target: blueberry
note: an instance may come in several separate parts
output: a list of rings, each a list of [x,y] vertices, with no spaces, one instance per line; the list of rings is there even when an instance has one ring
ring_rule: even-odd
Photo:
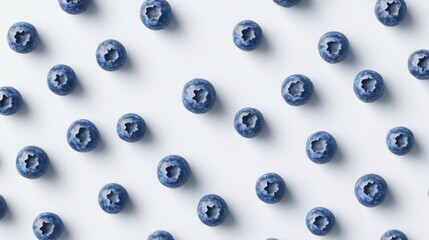
[[[257,136],[262,130],[264,126],[264,120],[263,116],[259,110],[252,108],[243,108],[237,112],[234,118],[234,126],[237,132],[242,136],[246,138],[252,138]]]
[[[44,175],[48,168],[49,164],[49,158],[45,151],[39,147],[33,146],[26,146],[19,151],[16,158],[16,167],[19,174],[26,178],[31,179],[36,179]]]
[[[1,219],[6,215],[7,209],[7,204],[3,196],[1,194],[0,196],[0,219]]]
[[[10,27],[8,33],[7,37],[7,41],[11,49],[16,52],[21,53],[28,53],[34,50],[38,46],[39,42],[39,38],[38,33],[36,29],[32,24],[25,22],[17,22]]]
[[[276,203],[282,200],[285,194],[286,190],[286,185],[282,177],[275,173],[267,173],[263,175],[257,180],[255,187],[256,193],[259,199],[264,202],[267,203],[271,204]]]
[[[173,236],[168,232],[163,230],[158,230],[151,234],[147,239],[148,240],[174,240]]]
[[[132,113],[128,113],[120,117],[117,123],[117,133],[119,137],[123,140],[127,142],[136,142],[143,138],[144,135],[146,130],[146,124],[143,118],[136,114]]]
[[[325,208],[321,207],[318,207],[311,209],[306,216],[306,224],[311,233],[318,236],[322,236],[326,235],[332,230],[335,225],[335,221],[336,223],[335,217],[331,211]]]
[[[299,4],[301,0],[273,0],[275,3],[281,6],[288,8],[293,6]]]
[[[128,202],[129,198],[128,193],[124,187],[119,184],[115,183],[109,183],[102,187],[100,191],[99,190],[98,201],[99,205],[102,209],[104,211],[107,213],[112,214],[116,214],[122,211],[126,206]]]
[[[73,122],[70,126],[67,131],[67,140],[70,147],[76,151],[81,152],[87,152],[93,150],[97,145],[100,139],[99,132],[97,128],[91,121],[85,119],[81,119]]]
[[[147,0],[143,2],[143,3],[140,9],[140,18],[144,25],[148,28],[154,30],[158,30],[166,28],[170,23],[172,19],[172,13],[170,4],[165,0]]]
[[[177,188],[185,184],[190,176],[191,172],[190,168],[187,162],[183,157],[175,155],[169,155],[161,160],[158,165],[157,169],[157,173],[158,179],[160,183],[167,187],[172,188]]]
[[[367,207],[374,207],[380,204],[384,200],[388,190],[387,182],[380,176],[375,174],[368,174],[359,178],[355,184],[354,191],[356,197],[359,202],[363,205]]]
[[[54,93],[58,95],[63,96],[70,94],[75,88],[77,84],[77,78],[75,73],[72,68],[66,65],[60,64],[58,64],[51,68],[48,73],[47,77],[47,81],[49,89]]]
[[[353,86],[354,91],[356,96],[362,101],[368,103],[373,102],[380,98],[384,91],[384,82],[382,76],[378,73],[374,71],[370,70],[364,70],[359,72],[355,78]]]
[[[414,51],[409,57],[408,60],[408,69],[411,74],[416,78],[421,80],[425,80],[429,79],[429,50],[423,49],[422,49]]]
[[[380,240],[408,240],[407,236],[401,231],[392,229],[387,231],[381,236]]]
[[[87,10],[87,9],[91,2],[91,0],[58,0],[58,2],[61,8],[66,12],[74,15],[82,13]]]
[[[323,164],[328,162],[332,159],[336,152],[337,146],[336,142],[333,136],[327,132],[323,131],[318,132],[314,133],[307,139],[306,146],[306,152],[309,159],[318,164]]]
[[[342,33],[333,31],[334,32],[328,32],[323,35],[319,40],[318,47],[319,53],[323,60],[329,63],[334,64],[340,62],[346,58],[349,53],[349,42],[346,36]]]
[[[22,104],[22,98],[20,93],[15,88],[6,86],[7,87],[0,87],[0,114],[5,116],[15,114],[20,108]]]
[[[197,208],[197,213],[199,218],[201,222],[208,226],[213,227],[217,226],[224,222],[227,217],[229,212],[227,204],[223,198],[215,194],[209,194],[202,197],[199,202]]]
[[[182,102],[186,109],[194,113],[203,113],[207,112],[214,106],[216,99],[216,93],[215,89],[211,83],[204,79],[195,78],[197,79],[193,79],[185,84],[182,91]]]
[[[233,40],[236,46],[242,50],[247,51],[251,51],[257,48],[261,43],[263,37],[263,33],[261,28],[256,22],[249,20],[244,20],[235,25],[233,32]]]
[[[405,17],[407,10],[407,6],[404,0],[378,0],[375,5],[374,11],[377,18],[379,22],[386,26],[395,26],[399,24]]]
[[[39,214],[35,219],[33,223],[33,232],[38,240],[54,240],[58,239],[61,235],[63,231],[63,223],[60,217],[57,215],[53,213],[48,212],[44,212],[44,213]]]
[[[386,143],[388,148],[391,153],[398,155],[404,155],[408,153],[413,148],[414,142],[414,137],[413,132],[409,129],[405,127],[396,127],[388,131],[386,138]]]
[[[96,51],[96,59],[99,66],[103,69],[107,71],[115,71],[121,68],[125,63],[127,59],[127,54],[124,46],[118,41],[112,39],[108,39],[100,43]]]
[[[281,93],[283,98],[289,105],[296,106],[302,105],[310,101],[311,97],[313,93],[313,85],[310,79],[303,75],[299,74],[295,74],[288,77],[284,80],[281,86]]]

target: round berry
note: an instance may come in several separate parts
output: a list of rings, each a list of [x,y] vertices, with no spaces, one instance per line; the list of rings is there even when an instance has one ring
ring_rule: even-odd
[[[243,108],[237,112],[234,118],[234,126],[237,132],[242,136],[246,138],[251,138],[255,137],[263,130],[264,124],[264,120],[263,116],[259,110],[252,108]]]
[[[306,152],[309,159],[318,164],[323,164],[329,162],[334,156],[336,152],[337,146],[336,141],[332,135],[324,131],[320,131],[313,134],[307,139],[306,146]]]
[[[408,60],[408,69],[411,74],[416,78],[421,80],[425,80],[429,79],[429,50],[423,49],[422,49],[414,51],[409,57]]]
[[[283,98],[289,105],[294,106],[299,106],[309,102],[313,93],[313,85],[311,81],[308,77],[299,74],[295,74],[288,77],[284,80],[281,86],[281,93]]]
[[[112,39],[108,39],[100,43],[96,51],[96,59],[99,66],[103,69],[107,71],[115,71],[121,68],[125,63],[127,59],[127,54],[124,46],[118,41]]]
[[[67,141],[71,148],[79,152],[87,152],[93,150],[98,144],[100,137],[99,132],[97,128],[91,121],[85,119],[81,119],[73,122],[70,126],[67,131]]]
[[[163,230],[158,230],[151,234],[147,239],[148,240],[174,240],[173,236],[168,232]]]
[[[39,214],[35,219],[33,223],[33,232],[38,240],[54,240],[59,239],[63,231],[63,223],[59,216],[53,213],[48,212],[44,212],[44,213]]]
[[[279,5],[283,7],[289,8],[300,3],[301,0],[274,0],[272,1]]]
[[[148,28],[152,30],[158,30],[166,28],[170,23],[172,19],[172,12],[170,4],[165,0],[145,0],[141,6],[140,11],[140,18],[143,24]]]
[[[33,146],[28,146],[21,149],[18,153],[16,159],[16,167],[19,174],[26,178],[31,179],[35,179],[39,178],[44,175],[48,168],[49,164],[49,158],[45,151],[39,147]]]
[[[256,22],[249,20],[244,20],[235,25],[235,26],[233,30],[233,40],[236,46],[242,50],[247,51],[251,51],[257,48],[261,43],[263,37],[263,33],[261,28]]]
[[[3,196],[0,193],[0,219],[1,219],[6,215],[7,209],[7,204]]]
[[[332,230],[335,225],[336,219],[335,221],[335,217],[331,211],[325,208],[321,207],[317,207],[310,210],[306,216],[306,223],[307,227],[311,233],[318,236],[322,236],[326,235]]]
[[[38,33],[36,29],[32,24],[25,22],[17,22],[10,27],[8,33],[7,37],[7,41],[9,45],[12,50],[18,53],[28,53],[34,50],[38,46],[39,42],[39,38]]]
[[[67,95],[73,92],[73,91],[76,87],[77,83],[77,78],[75,73],[72,68],[66,65],[62,64],[58,64],[51,68],[48,73],[47,77],[47,81],[49,89],[54,93],[58,95],[63,96]]]
[[[393,229],[387,231],[381,236],[380,240],[408,240],[407,236],[401,231]]]
[[[143,138],[146,130],[146,124],[143,118],[136,114],[132,113],[128,113],[120,117],[117,123],[117,133],[119,137],[123,140],[127,142],[136,142]]]
[[[370,70],[364,70],[359,72],[355,78],[353,86],[354,91],[356,96],[362,101],[368,103],[373,102],[380,98],[384,91],[384,82],[382,76],[378,73],[374,71]]]
[[[363,205],[367,207],[374,207],[380,204],[385,199],[388,189],[387,183],[381,176],[374,174],[368,174],[359,178],[355,184],[354,191],[356,197],[359,202]]]
[[[286,192],[286,185],[282,177],[275,173],[267,173],[263,175],[257,180],[255,188],[256,192],[256,193],[259,199],[264,202],[270,204],[276,203],[282,200]]]
[[[409,129],[405,127],[396,127],[388,131],[386,138],[386,143],[388,148],[391,153],[398,155],[404,155],[411,151],[413,147],[414,143],[414,137],[413,132]]]
[[[407,10],[407,6],[404,0],[377,0],[374,10],[376,16],[379,22],[386,26],[395,26],[399,24],[405,17]]]
[[[227,217],[229,212],[227,204],[223,198],[217,195],[213,194],[209,194],[202,197],[199,202],[197,208],[197,213],[199,218],[201,222],[208,226],[213,227],[217,226],[224,222]]]
[[[342,33],[333,31],[334,32],[328,32],[323,35],[319,40],[318,47],[319,53],[322,59],[329,63],[334,64],[340,62],[346,58],[349,53],[349,42],[346,36]]]
[[[87,10],[91,2],[91,0],[58,0],[58,2],[62,10],[70,14],[72,14],[74,15],[82,13]]]
[[[161,160],[158,165],[157,170],[157,174],[159,182],[165,186],[171,188],[177,188],[185,184],[190,176],[191,172],[189,165],[183,157],[175,155],[169,155]]]
[[[208,81],[203,79],[195,78],[197,79],[193,79],[185,84],[182,91],[182,102],[186,109],[194,113],[204,113],[209,111],[214,106],[216,99],[216,93],[215,89],[212,84]]]
[[[14,89],[16,88],[5,86],[7,87],[0,87],[0,114],[5,116],[15,114],[20,108],[22,104],[22,99],[21,95],[18,90]]]
[[[119,184],[115,183],[109,183],[102,187],[100,191],[99,190],[98,201],[99,205],[102,209],[104,211],[107,213],[112,214],[116,214],[122,211],[126,206],[128,202],[129,198],[128,193],[124,187]]]

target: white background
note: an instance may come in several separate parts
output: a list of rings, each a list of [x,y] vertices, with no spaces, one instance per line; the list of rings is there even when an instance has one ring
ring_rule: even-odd
[[[175,17],[173,23],[165,30],[153,31],[146,28],[138,18],[141,1],[94,0],[87,12],[74,17],[62,11],[55,0],[16,0],[3,3],[0,9],[0,46],[1,86],[13,86],[21,92],[25,104],[17,115],[0,117],[0,191],[9,205],[8,215],[0,221],[0,239],[33,239],[32,222],[39,213],[49,211],[58,213],[66,227],[62,239],[146,239],[149,234],[158,229],[168,230],[177,240],[196,239],[238,239],[255,240],[273,237],[280,240],[305,239],[324,239],[312,235],[305,226],[305,215],[312,207],[321,206],[331,209],[337,219],[337,225],[326,239],[337,240],[378,239],[387,229],[396,228],[405,232],[410,239],[427,239],[429,168],[427,144],[429,140],[427,105],[429,98],[429,82],[417,80],[407,72],[407,57],[415,50],[429,47],[429,0],[408,0],[408,15],[399,26],[388,28],[378,22],[373,11],[375,1],[329,0],[302,0],[301,4],[289,9],[278,6],[270,0],[235,0],[231,1],[169,0]],[[181,89],[186,82],[196,77],[205,78],[215,86],[218,96],[214,110],[198,116],[189,112],[181,104]],[[186,158],[192,168],[192,176],[188,183],[179,189],[169,189],[157,182],[156,169],[159,160],[169,154],[177,154]],[[15,159],[18,150],[27,145],[41,146],[48,154],[52,164],[46,175],[36,180],[25,179],[16,172]],[[390,192],[385,202],[374,208],[367,208],[359,204],[353,193],[354,182],[366,173],[376,173],[386,178]],[[74,152],[68,145],[65,138],[68,126],[79,118],[86,118],[96,123],[101,135],[101,143],[94,151],[87,153]],[[280,94],[281,82],[288,76],[296,73],[307,75],[313,81],[315,92],[311,102],[298,108],[286,104]],[[207,193],[220,194],[229,204],[230,215],[224,224],[214,228],[203,225],[195,214],[198,200]],[[41,41],[38,49],[27,55],[15,53],[7,46],[6,35],[9,27],[17,21],[28,21],[37,28]],[[351,53],[345,61],[334,65],[323,62],[317,51],[317,43],[321,35],[332,30],[343,32],[350,41]],[[374,103],[366,104],[357,99],[352,88],[354,77],[363,69],[376,70],[384,77],[386,89],[384,96]],[[328,131],[336,138],[338,146],[336,157],[326,165],[315,165],[306,156],[305,143],[308,136],[318,130]],[[96,46],[109,37],[121,41],[128,52],[128,63],[117,72],[106,72],[97,65],[95,58]],[[265,204],[256,197],[254,186],[257,178],[267,172],[276,172],[284,178],[288,188],[287,196],[282,202],[272,205]],[[266,129],[255,139],[245,139],[236,133],[232,125],[234,113],[247,105],[259,109],[265,117]],[[105,214],[97,204],[98,190],[108,182],[118,182],[128,190],[131,202],[124,212],[116,215]],[[265,42],[254,52],[242,52],[232,42],[232,30],[235,24],[244,19],[255,20],[263,29]],[[79,86],[71,95],[63,97],[54,94],[47,88],[46,77],[49,69],[59,62],[71,66],[78,76]],[[116,133],[116,122],[120,116],[129,112],[139,113],[146,121],[149,130],[142,141],[132,144],[120,140]],[[384,143],[387,130],[400,125],[410,128],[415,134],[415,147],[408,155],[400,157],[390,153]]]

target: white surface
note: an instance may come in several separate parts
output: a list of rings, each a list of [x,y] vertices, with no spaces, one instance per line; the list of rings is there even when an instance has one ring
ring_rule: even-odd
[[[326,239],[337,240],[378,239],[387,229],[396,228],[405,232],[410,239],[427,239],[427,230],[429,167],[427,145],[429,141],[427,109],[429,82],[416,80],[407,71],[407,58],[412,51],[429,47],[428,13],[429,0],[408,0],[408,16],[398,27],[388,28],[379,23],[373,13],[374,1],[328,0],[302,0],[301,4],[289,9],[277,6],[272,1],[240,0],[228,1],[170,0],[175,20],[170,28],[160,31],[150,31],[139,20],[140,1],[93,0],[91,8],[82,15],[72,16],[62,11],[55,0],[16,0],[3,3],[0,9],[0,63],[2,67],[0,85],[12,85],[21,92],[26,106],[15,116],[0,117],[0,192],[10,205],[8,215],[0,223],[0,239],[33,239],[32,222],[36,215],[44,211],[56,212],[62,219],[66,230],[62,239],[144,239],[156,229],[165,229],[172,233],[176,240],[195,239],[243,239],[254,240],[274,237],[280,240],[305,239],[320,239],[307,230],[304,221],[307,211],[316,206],[328,207],[337,217],[337,226]],[[199,116],[188,112],[181,104],[181,91],[184,84],[197,76],[212,82],[219,94],[214,110]],[[47,174],[38,180],[29,180],[20,176],[15,169],[15,154],[25,145],[38,145],[50,155],[51,167]],[[169,189],[158,183],[156,169],[159,160],[168,154],[178,154],[187,159],[192,169],[192,179],[180,189]],[[376,173],[386,178],[391,192],[384,203],[374,208],[362,207],[355,198],[353,188],[355,181],[365,173]],[[92,153],[77,153],[70,148],[65,140],[66,130],[73,121],[84,117],[94,122],[100,131],[102,142]],[[7,28],[17,21],[28,21],[37,27],[42,43],[39,49],[27,55],[18,54],[9,49],[6,40]],[[284,78],[295,73],[307,75],[315,85],[315,96],[309,104],[299,107],[291,107],[284,102],[280,94],[280,86]],[[351,54],[344,62],[334,65],[327,64],[318,56],[317,43],[320,36],[330,30],[342,31],[350,40]],[[206,227],[197,219],[196,208],[199,198],[208,193],[220,194],[230,206],[230,216],[224,224],[215,228]],[[371,104],[362,103],[355,97],[352,86],[355,75],[364,68],[378,71],[385,80],[386,92],[380,100]],[[327,130],[337,139],[338,155],[328,164],[316,165],[306,157],[305,142],[308,136],[318,130]],[[127,48],[128,64],[117,72],[104,72],[96,63],[95,50],[99,42],[109,38],[118,39]],[[132,203],[124,212],[117,215],[108,215],[99,208],[97,198],[99,189],[108,182],[118,182],[128,189]],[[232,123],[235,112],[246,106],[256,107],[263,113],[268,127],[256,139],[244,139],[235,132]],[[284,177],[289,190],[282,203],[272,205],[265,204],[256,197],[254,186],[258,176],[272,171]],[[46,76],[49,69],[60,62],[72,67],[79,76],[79,88],[67,97],[55,96],[47,87]],[[253,19],[262,27],[266,39],[257,51],[241,52],[232,42],[232,30],[235,24],[244,19]],[[139,113],[146,121],[149,131],[143,141],[133,144],[125,143],[116,136],[116,122],[121,115],[129,112]],[[415,132],[416,148],[406,156],[400,157],[391,154],[385,145],[385,136],[388,130],[402,124]]]

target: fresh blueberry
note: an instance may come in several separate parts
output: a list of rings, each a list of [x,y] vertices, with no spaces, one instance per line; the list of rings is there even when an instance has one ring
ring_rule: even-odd
[[[340,62],[346,58],[349,52],[349,42],[346,36],[342,33],[333,31],[334,32],[328,32],[323,35],[319,40],[318,47],[319,53],[323,60],[329,63],[334,64]]]
[[[22,104],[22,98],[20,93],[15,88],[6,86],[7,87],[0,87],[0,114],[5,116],[14,114],[15,113],[19,110]]]
[[[183,157],[175,155],[169,155],[161,160],[158,165],[157,169],[157,173],[158,179],[160,183],[167,187],[172,188],[177,188],[185,184],[190,176],[191,172],[189,165]]]
[[[404,0],[378,0],[375,5],[374,11],[377,18],[383,25],[388,26],[395,26],[399,24],[405,17],[407,10],[407,6]]]
[[[58,2],[61,8],[66,12],[74,15],[82,13],[87,10],[87,9],[91,2],[91,0],[58,0]]]
[[[416,78],[421,80],[425,80],[429,79],[429,50],[423,49],[422,49],[414,51],[409,57],[408,60],[408,69],[411,74]]]
[[[44,212],[44,213],[39,214],[35,219],[33,223],[33,232],[38,240],[54,240],[58,239],[61,235],[63,231],[63,223],[60,217],[57,215],[53,213],[48,212]]]
[[[353,86],[354,91],[356,96],[362,101],[368,103],[373,102],[380,98],[384,91],[384,82],[382,76],[378,73],[374,71],[370,70],[364,70],[359,72],[355,78]]]
[[[97,128],[91,121],[85,119],[81,119],[73,122],[70,126],[67,131],[67,140],[70,147],[76,151],[81,152],[87,152],[93,150],[97,145],[99,141],[100,137],[99,132]]]
[[[336,152],[337,146],[336,141],[332,135],[324,131],[320,131],[313,134],[307,139],[306,146],[306,152],[309,159],[318,164],[323,164],[329,162],[334,156]]]
[[[63,96],[70,94],[75,88],[77,84],[77,78],[75,73],[72,68],[66,65],[60,64],[58,64],[51,68],[48,73],[47,77],[47,81],[49,89],[54,93],[58,95]]]
[[[39,42],[39,38],[38,33],[36,29],[32,24],[25,22],[17,22],[10,27],[8,33],[7,37],[7,41],[11,49],[16,52],[21,53],[28,53],[34,50],[38,46]]]
[[[273,0],[275,3],[281,6],[288,8],[298,4],[302,0]]]
[[[408,153],[413,148],[414,142],[414,137],[413,132],[409,129],[405,127],[396,127],[388,131],[386,138],[386,143],[388,148],[393,154],[400,155],[404,155]]]
[[[1,194],[0,196],[0,219],[1,219],[6,215],[7,209],[7,204],[3,196]]]
[[[331,211],[325,208],[321,207],[317,207],[312,209],[311,209],[306,216],[306,223],[307,227],[311,233],[318,236],[322,236],[326,235],[332,230],[335,225],[336,219],[335,221],[335,217]]]
[[[163,230],[158,230],[151,234],[147,239],[148,240],[174,240],[173,236],[168,232]]]
[[[257,48],[261,43],[263,37],[263,33],[261,28],[256,22],[249,20],[244,20],[235,25],[233,32],[233,40],[236,46],[242,50],[247,51],[251,51]]]
[[[117,123],[117,133],[119,137],[123,140],[127,142],[136,142],[143,138],[144,135],[146,130],[146,124],[143,118],[136,114],[132,113],[128,113],[120,117]]]
[[[16,159],[16,167],[19,174],[26,178],[32,179],[36,179],[44,175],[48,168],[49,164],[49,158],[45,151],[39,147],[33,146],[28,146],[21,149],[18,153]]]
[[[99,66],[103,69],[107,71],[115,71],[121,68],[125,63],[127,59],[127,54],[124,46],[118,41],[112,39],[108,39],[99,44],[96,51],[96,59]]]
[[[285,194],[286,190],[286,185],[282,177],[275,173],[267,173],[263,175],[257,180],[255,188],[258,198],[264,202],[267,203],[271,204],[276,203],[282,200]]]
[[[217,226],[224,222],[227,217],[229,212],[227,204],[223,198],[215,194],[209,194],[202,197],[199,202],[197,208],[197,213],[199,218],[201,222],[208,226],[213,227]]]
[[[407,236],[401,231],[392,229],[387,231],[381,236],[380,240],[408,240]]]
[[[281,93],[284,99],[289,105],[296,106],[302,105],[310,101],[311,97],[313,93],[313,85],[310,79],[303,75],[299,74],[295,74],[288,77],[284,80],[281,86]]]
[[[214,106],[216,99],[216,93],[215,89],[211,83],[208,80],[196,78],[186,83],[183,88],[182,95],[182,102],[186,109],[194,113],[203,113],[207,112]]]
[[[99,205],[102,209],[104,211],[107,213],[112,214],[116,214],[122,211],[126,206],[128,202],[129,198],[128,193],[124,187],[119,184],[115,183],[109,183],[102,187],[100,191],[99,190],[98,201]]]
[[[263,116],[259,110],[252,108],[243,108],[237,112],[234,118],[234,126],[237,132],[242,136],[246,138],[251,138],[255,137],[263,130],[264,124],[264,120]]]
[[[170,23],[172,19],[172,13],[170,4],[165,0],[147,0],[143,2],[143,3],[140,9],[140,18],[144,25],[148,28],[154,30],[158,30],[166,28]]]
[[[363,205],[367,207],[374,207],[380,204],[384,200],[388,190],[387,182],[380,176],[375,174],[368,174],[359,178],[355,184],[354,191],[356,197],[359,202]]]

